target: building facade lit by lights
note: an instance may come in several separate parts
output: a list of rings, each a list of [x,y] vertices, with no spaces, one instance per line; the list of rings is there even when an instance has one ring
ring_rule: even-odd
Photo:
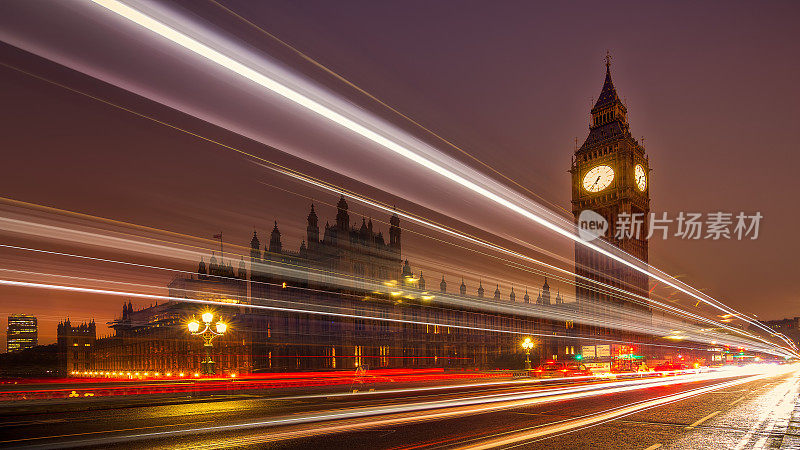
[[[74,326],[68,318],[57,325],[57,343],[59,366],[61,374],[68,374],[75,371],[83,371],[92,370],[95,366],[95,359],[96,325],[93,320],[87,323],[85,322]]]
[[[38,322],[35,316],[24,314],[13,314],[8,316],[6,339],[7,341],[7,352],[18,352],[38,345]]]
[[[792,341],[796,346],[800,347],[800,317],[794,317],[792,318],[788,318],[777,320],[761,321],[764,325],[777,332],[782,334]]]
[[[527,291],[515,292],[513,288],[502,296],[500,285],[495,286],[494,294],[485,296],[482,282],[471,295],[462,279],[459,288],[450,290],[443,276],[436,289],[428,289],[422,272],[414,273],[408,260],[402,260],[400,219],[396,214],[389,219],[388,241],[365,217],[358,228],[351,223],[345,197],[338,201],[335,222],[321,227],[313,204],[307,217],[306,237],[296,252],[284,249],[278,224],[273,224],[268,243],[263,244],[254,231],[247,261],[241,256],[236,267],[215,253],[199,262],[196,275],[176,277],[169,285],[169,297],[187,299],[160,303],[136,310],[130,302],[123,306],[121,316],[109,324],[115,333],[97,340],[94,346],[94,369],[103,371],[198,372],[203,353],[199,342],[186,333],[186,322],[208,308],[230,325],[228,331],[214,341],[214,358],[218,373],[242,373],[274,371],[415,367],[490,368],[508,354],[522,355],[521,337],[533,335],[538,345],[531,354],[537,359],[572,358],[577,349],[560,338],[571,330],[571,320],[547,320],[520,312],[539,310],[542,316],[572,317],[575,303],[565,303],[559,292],[553,299],[546,279],[535,300]]]

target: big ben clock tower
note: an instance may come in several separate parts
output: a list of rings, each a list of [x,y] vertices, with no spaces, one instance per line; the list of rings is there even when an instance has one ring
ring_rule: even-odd
[[[644,148],[632,137],[627,119],[627,109],[620,99],[613,84],[610,71],[610,56],[607,55],[605,80],[599,97],[591,111],[590,131],[584,143],[576,150],[570,171],[572,178],[572,211],[576,221],[583,210],[592,210],[605,218],[609,225],[608,230],[602,239],[618,247],[646,263],[648,258],[647,224],[649,220],[649,164]],[[647,276],[576,243],[575,260],[577,278],[576,297],[580,304],[601,306],[605,304],[630,305],[603,288],[581,277],[617,287],[638,295],[647,296],[649,281]],[[626,213],[643,221],[638,237],[618,239],[614,233],[619,213]]]

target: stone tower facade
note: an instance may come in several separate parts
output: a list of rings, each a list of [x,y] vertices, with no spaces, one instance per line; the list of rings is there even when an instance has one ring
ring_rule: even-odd
[[[616,246],[645,263],[648,259],[647,227],[650,209],[649,183],[650,165],[645,150],[631,134],[627,116],[627,107],[620,99],[612,81],[609,57],[607,57],[605,78],[601,93],[591,112],[591,122],[586,140],[575,152],[570,171],[572,179],[572,211],[576,222],[583,211],[590,210],[602,216],[608,223],[608,229],[602,239]],[[577,277],[576,298],[583,305],[629,304],[610,294],[608,290],[585,281],[584,277],[597,282],[617,287],[639,295],[648,296],[649,280],[647,276],[581,245],[575,245],[575,266]],[[631,223],[640,222],[640,231],[638,237],[617,236],[617,221],[621,214],[631,218]]]

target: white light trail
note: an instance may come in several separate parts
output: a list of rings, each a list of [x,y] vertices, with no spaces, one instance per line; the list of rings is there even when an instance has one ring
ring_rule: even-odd
[[[622,257],[609,250],[582,239],[573,230],[564,228],[508,199],[501,195],[461,175],[456,172],[468,173],[468,167],[451,162],[452,170],[416,152],[404,145],[356,121],[289,87],[187,35],[117,0],[90,0],[95,3],[142,27],[198,55],[285,98],[306,109],[339,125],[481,196],[522,216],[547,229],[657,280],[697,300],[730,314],[734,314],[752,325],[767,330],[761,323],[735,310],[654,268],[644,269],[639,265],[644,263],[627,254]]]
[[[278,311],[349,318],[368,319],[396,323],[405,323],[417,325],[444,326],[461,329],[519,335],[564,338],[601,340],[594,337],[588,337],[557,335],[549,333],[524,332],[500,329],[453,324],[444,325],[436,322],[354,314],[329,311],[322,311],[304,308],[279,306],[273,306],[246,304],[233,304],[210,300],[177,297],[154,294],[149,294],[125,291],[53,284],[0,279],[0,285],[44,289],[93,294],[120,296],[141,299],[183,302],[218,306],[243,307],[260,310]],[[289,303],[283,300],[261,299],[262,300]],[[607,339],[601,341],[623,343],[625,342]],[[109,282],[110,283],[134,285],[133,283]],[[772,353],[767,348],[763,353]],[[778,356],[783,356],[779,353],[774,354]]]
[[[463,306],[485,308],[493,313],[504,313],[527,317],[541,317],[556,321],[571,320],[580,323],[661,336],[665,329],[646,324],[645,317],[634,317],[622,308],[619,317],[600,318],[580,312],[566,312],[550,311],[526,308],[520,305],[500,304],[479,299],[465,299],[444,294],[435,295],[439,308],[446,306],[457,308]],[[711,338],[735,347],[764,348],[761,343],[770,348],[775,347],[773,343],[745,333],[745,337],[756,341],[736,339],[719,333],[697,333],[698,327],[686,328],[687,333],[684,337],[694,342],[708,342]],[[5,248],[114,264],[179,273],[189,274],[194,272],[163,267],[54,251],[0,244],[0,248]],[[136,286],[151,289],[159,289],[159,287],[132,283],[8,269],[0,269],[2,271],[24,275],[29,278],[33,276],[35,280],[51,277],[64,278],[79,282],[97,284]],[[369,280],[357,282],[348,277],[330,273],[320,277],[312,271],[310,280],[331,283],[337,287],[358,288],[361,283],[368,290],[379,289],[383,287],[381,283]],[[289,279],[306,279],[305,267],[293,267],[282,264],[271,264],[257,263],[257,268]],[[458,323],[426,322],[424,324],[462,328]],[[122,239],[128,249],[136,249],[138,240]],[[78,236],[94,241],[95,233],[84,232]],[[660,344],[647,344],[650,345],[688,349],[692,347]],[[358,318],[381,320],[378,316],[362,315]],[[61,227],[51,227],[48,231],[56,231],[56,235],[61,235]],[[170,250],[168,246],[161,244],[159,250]],[[166,257],[170,256],[170,252],[166,251],[158,255]],[[667,325],[678,327],[683,324],[676,322]],[[271,299],[251,298],[255,301],[266,301]],[[186,291],[186,295],[196,295],[196,292]],[[603,339],[607,342],[622,342],[610,339]],[[491,328],[496,332],[504,332],[509,331]],[[528,334],[539,336],[541,333],[532,332]],[[329,292],[324,290],[312,289],[319,292]],[[315,306],[297,303],[305,307]],[[28,229],[21,226],[17,231]],[[215,278],[226,279],[226,277],[216,276]],[[256,281],[257,284],[269,284]]]
[[[568,336],[549,332],[523,331],[501,328],[494,328],[447,322],[424,320],[414,320],[377,315],[336,312],[342,308],[328,306],[324,308],[318,305],[270,298],[253,297],[252,301],[257,301],[262,304],[232,304],[211,300],[205,300],[128,291],[37,282],[0,279],[0,285],[34,288],[105,295],[110,295],[153,300],[185,302],[219,306],[229,306],[234,305],[259,310],[279,311],[338,317],[355,318],[397,323],[403,323],[430,326],[441,326],[453,328],[525,336],[566,338],[611,343],[627,343],[620,340],[605,338],[600,339],[595,336]],[[73,280],[84,283],[130,286],[152,289],[158,289],[160,287],[135,283],[95,279],[72,276],[47,274],[7,269],[0,269],[0,271],[45,277],[52,277]],[[738,341],[722,335],[712,335],[721,342],[728,342],[733,346],[746,345],[752,350],[782,357],[792,356],[791,350],[777,346],[770,342],[764,342],[766,346],[750,341]],[[640,345],[698,350],[698,348],[682,345],[650,343]],[[637,329],[629,322],[626,329],[647,333],[653,333],[648,329]],[[186,295],[194,295],[198,292],[186,290]],[[691,339],[698,342],[705,342],[705,339]],[[589,319],[584,320],[590,324],[595,323]],[[518,308],[511,312],[521,313]],[[615,325],[621,329],[623,325]],[[615,324],[605,324],[613,327]]]

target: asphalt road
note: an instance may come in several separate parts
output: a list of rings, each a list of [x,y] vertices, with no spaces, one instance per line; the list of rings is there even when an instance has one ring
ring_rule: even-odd
[[[148,448],[246,447],[319,448],[379,448],[510,447],[558,449],[563,448],[779,448],[788,417],[796,402],[800,371],[780,374],[746,375],[664,377],[659,379],[549,384],[514,382],[469,387],[421,390],[417,388],[372,392],[276,396],[271,398],[243,395],[232,398],[223,397],[156,406],[105,406],[101,409],[0,416],[0,447],[31,447],[58,448],[77,446]]]

